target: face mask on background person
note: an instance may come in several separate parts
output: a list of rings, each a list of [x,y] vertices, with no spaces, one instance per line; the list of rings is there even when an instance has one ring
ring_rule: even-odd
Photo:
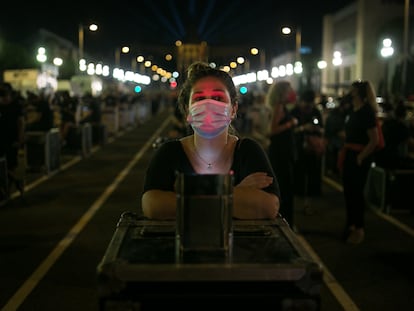
[[[188,123],[192,126],[193,130],[199,135],[204,138],[213,138],[217,136],[221,133],[227,128],[231,121],[230,110],[230,104],[222,102],[211,99],[205,99],[200,101],[196,102],[190,106],[189,111],[187,118]]]
[[[296,92],[292,90],[287,94],[286,101],[286,108],[289,112],[290,111],[296,106],[296,101],[297,97],[296,96]]]
[[[287,94],[287,98],[286,99],[288,103],[296,103],[297,98],[296,96],[296,92],[292,90]]]

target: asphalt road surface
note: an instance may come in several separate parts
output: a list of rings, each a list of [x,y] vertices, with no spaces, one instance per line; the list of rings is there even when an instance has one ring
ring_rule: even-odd
[[[169,127],[169,112],[163,110],[145,123],[124,130],[105,145],[95,148],[87,158],[75,155],[66,158],[60,170],[47,176],[33,174],[27,177],[27,187],[23,196],[14,194],[10,200],[0,206],[0,310],[77,311],[98,310],[98,300],[96,269],[111,239],[120,215],[126,211],[140,212],[140,196],[145,168],[153,152],[152,143],[156,138],[165,134]],[[324,282],[321,291],[322,311],[349,310],[414,310],[414,215],[403,206],[394,208],[388,215],[370,208],[367,213],[366,239],[361,245],[349,245],[340,240],[345,219],[344,202],[340,183],[325,177],[322,197],[312,200],[313,214],[305,213],[302,198],[296,198],[296,229],[299,240],[316,261],[320,262],[324,269]],[[257,301],[257,309],[261,309],[261,301]]]

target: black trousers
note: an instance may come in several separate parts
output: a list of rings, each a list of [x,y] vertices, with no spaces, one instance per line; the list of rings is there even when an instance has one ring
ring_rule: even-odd
[[[353,225],[357,228],[364,228],[365,224],[365,216],[366,202],[364,196],[364,189],[372,159],[367,159],[363,161],[362,165],[357,165],[357,156],[359,152],[347,150],[344,162],[343,175],[343,191],[345,200],[346,212],[346,229]]]

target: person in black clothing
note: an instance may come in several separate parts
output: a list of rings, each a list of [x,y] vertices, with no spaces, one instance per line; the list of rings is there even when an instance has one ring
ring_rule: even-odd
[[[194,134],[166,142],[157,149],[147,168],[141,202],[144,216],[157,219],[174,219],[176,215],[176,191],[175,187],[177,172],[188,174],[233,174],[234,179],[233,198],[233,217],[241,219],[273,219],[278,216],[279,204],[279,192],[278,183],[266,154],[262,147],[256,141],[247,138],[241,139],[229,132],[231,121],[235,118],[238,106],[237,99],[237,91],[230,75],[219,69],[213,68],[203,62],[195,62],[188,68],[187,76],[179,95],[178,102],[187,121],[193,129]]]
[[[293,229],[294,227],[294,165],[297,157],[294,133],[294,129],[299,121],[291,115],[291,107],[296,105],[296,94],[289,81],[278,81],[269,88],[266,98],[266,104],[272,108],[272,116],[269,135],[270,141],[268,148],[268,155],[271,163],[279,182],[281,195],[281,214]]]
[[[70,95],[68,91],[61,91],[57,96],[55,100],[60,109],[61,119],[60,129],[60,133],[62,145],[66,145],[66,140],[71,129],[76,126],[76,117],[75,117],[78,104],[78,99]]]
[[[349,96],[344,96],[339,99],[339,105],[329,111],[327,116],[325,120],[324,129],[324,135],[327,141],[326,151],[325,156],[325,174],[330,175],[339,176],[339,172],[337,167],[338,157],[339,152],[343,146],[345,137],[345,121],[348,114],[352,109],[352,98],[348,95]]]
[[[391,112],[391,116],[387,118],[383,121],[382,127],[385,143],[384,147],[376,156],[376,162],[378,166],[388,169],[414,169],[414,159],[410,158],[408,151],[414,147],[414,137],[411,135],[409,127],[406,120],[407,112],[407,108],[403,102],[400,102]]]
[[[89,93],[85,94],[82,100],[85,108],[87,109],[87,112],[85,116],[80,120],[80,124],[89,123],[92,125],[97,125],[101,124],[102,117],[102,113],[101,104],[99,99],[95,98]]]
[[[347,118],[345,124],[345,154],[342,173],[343,188],[346,210],[346,218],[345,237],[347,242],[351,244],[359,244],[364,240],[365,232],[365,213],[366,203],[364,195],[364,189],[370,167],[374,159],[374,154],[379,141],[376,115],[378,107],[374,90],[370,82],[366,81],[354,81],[351,86],[350,96],[352,97],[352,101],[353,109]]]
[[[306,145],[308,143],[306,139],[309,136],[315,136],[323,138],[323,121],[321,112],[315,105],[315,92],[312,90],[306,90],[301,95],[299,103],[291,112],[292,116],[298,120],[298,124],[295,130],[295,137],[298,157],[295,163],[294,175],[295,194],[305,199],[305,212],[310,213],[313,209],[310,205],[311,197],[321,196],[322,178],[322,155],[316,152],[312,152]]]
[[[20,179],[16,176],[16,169],[18,165],[18,151],[24,144],[24,129],[25,125],[24,120],[24,111],[23,104],[10,84],[6,83],[2,83],[0,86],[0,157],[5,157],[7,164],[7,172],[9,183],[10,184],[14,183],[17,189],[22,193],[24,190],[24,181]],[[8,197],[10,188],[9,186],[2,195]]]
[[[49,131],[54,125],[54,114],[49,102],[49,100],[46,94],[42,93],[38,95],[28,92],[28,103],[35,111],[36,118],[26,123],[26,131]]]

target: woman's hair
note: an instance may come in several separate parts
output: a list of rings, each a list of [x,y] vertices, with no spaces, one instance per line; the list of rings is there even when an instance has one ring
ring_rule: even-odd
[[[178,103],[180,111],[185,115],[187,115],[190,98],[191,91],[196,82],[201,79],[207,77],[213,77],[219,79],[226,87],[229,93],[232,105],[234,106],[237,102],[237,91],[231,76],[227,73],[219,69],[214,68],[210,66],[204,62],[195,62],[190,65],[187,70],[187,74],[186,79],[183,84],[179,93],[178,99]]]
[[[376,101],[376,95],[373,87],[371,83],[368,81],[357,80],[352,83],[351,86],[357,90],[357,93],[359,97],[364,103],[368,103],[375,112],[379,111],[378,110],[378,105]]]
[[[277,103],[281,103],[284,99],[284,97],[289,88],[291,88],[291,85],[289,81],[279,81],[270,86],[270,87],[267,94],[266,100],[266,104],[270,106],[270,107],[274,107]]]

